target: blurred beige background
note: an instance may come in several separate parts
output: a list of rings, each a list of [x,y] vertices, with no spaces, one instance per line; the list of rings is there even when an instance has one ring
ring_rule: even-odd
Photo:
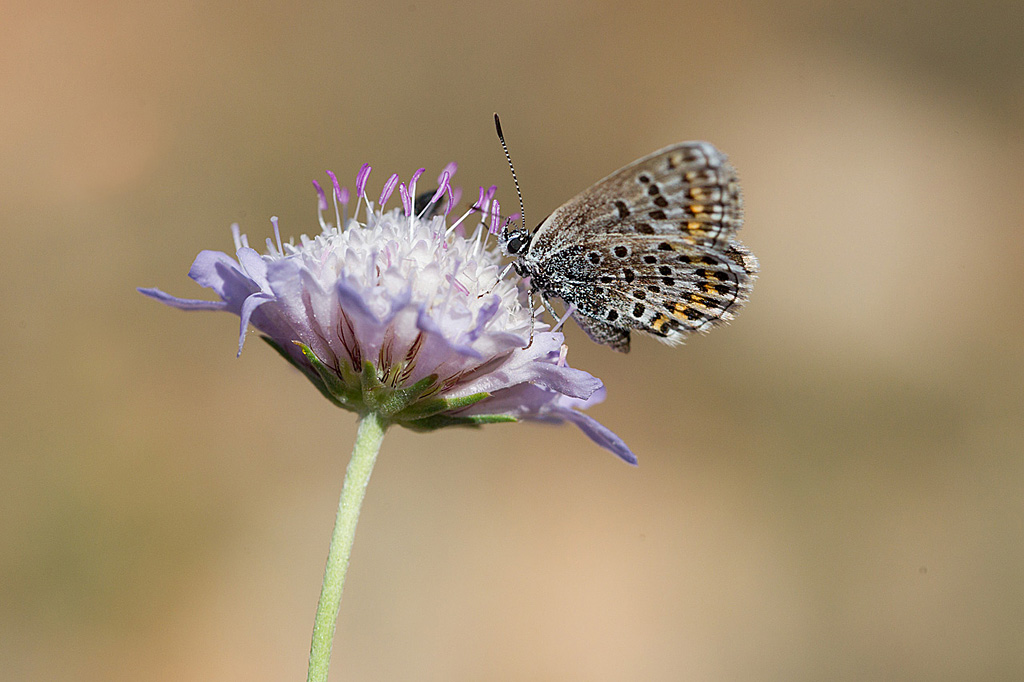
[[[1024,678],[1024,297],[1024,138],[1024,5],[1018,2],[808,2],[804,1],[564,2],[103,3],[6,1],[0,11],[0,223],[3,239],[0,398],[0,674],[4,680],[304,680],[311,624],[338,493],[356,425],[254,337],[236,361],[237,317],[172,311],[134,292],[141,284],[196,298],[210,295],[185,277],[198,250],[231,248],[232,221],[260,243],[278,214],[285,236],[316,230],[312,180],[331,167],[350,183],[361,163],[372,162],[376,179],[459,160],[461,185],[500,184],[505,202],[515,203],[490,113],[500,111],[531,215],[538,219],[577,191],[634,158],[681,139],[708,139],[727,151],[741,172],[748,206],[744,240],[761,259],[763,274],[737,323],[674,350],[642,338],[622,357],[570,330],[571,362],[604,378],[610,397],[592,413],[631,444],[642,464],[630,469],[567,426],[506,425],[425,435],[390,431],[368,494],[339,623],[332,680],[902,680],[1014,680]]]

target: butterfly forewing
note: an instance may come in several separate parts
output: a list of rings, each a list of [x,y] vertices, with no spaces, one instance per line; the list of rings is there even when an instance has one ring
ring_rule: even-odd
[[[539,249],[562,233],[567,225],[595,232],[645,235],[662,234],[680,238],[692,244],[714,244],[736,232],[742,223],[742,204],[737,176],[722,154],[707,142],[685,142],[664,149],[635,161],[598,182],[566,203],[545,220],[534,236],[534,243]]]
[[[748,296],[757,267],[756,259],[734,238],[742,223],[742,202],[736,174],[723,155],[707,142],[688,142],[673,146],[638,160],[607,177],[560,207],[538,228],[522,261],[544,295],[558,297],[575,306],[574,316],[591,337],[618,350],[628,351],[630,329],[648,332],[670,343],[680,342],[686,333],[709,330],[717,322],[730,319]]]

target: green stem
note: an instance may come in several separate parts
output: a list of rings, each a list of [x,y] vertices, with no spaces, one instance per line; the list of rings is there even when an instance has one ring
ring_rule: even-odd
[[[327,682],[331,651],[346,573],[348,566],[357,523],[368,482],[387,426],[382,417],[374,413],[369,413],[362,418],[359,425],[351,459],[347,468],[327,560],[322,589],[316,613],[309,662],[308,682]]]

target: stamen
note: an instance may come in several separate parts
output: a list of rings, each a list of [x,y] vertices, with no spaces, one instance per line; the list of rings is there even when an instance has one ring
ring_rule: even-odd
[[[312,182],[318,195],[318,202],[317,207],[319,223],[321,227],[321,232],[326,231],[327,227],[323,217],[323,211],[328,208],[326,197],[324,191],[318,181],[314,179]]]
[[[486,246],[487,240],[490,235],[489,231],[480,229],[478,225],[475,234],[474,254],[481,254],[484,250]]]
[[[343,208],[341,220],[341,224],[339,226],[339,230],[343,230],[348,221],[348,207],[350,200],[350,193],[348,187],[342,187],[339,194],[339,199]]]
[[[428,205],[435,204],[448,188],[449,179],[449,175],[446,171],[441,174],[439,181],[439,185]]]
[[[356,186],[357,197],[363,197],[365,194],[365,189],[368,178],[373,168],[368,163],[364,163],[357,175]]]
[[[240,227],[238,223],[234,223],[231,225],[231,229],[235,247],[236,252],[242,248],[242,244],[240,234]]]
[[[403,207],[406,217],[411,217],[412,205],[412,200],[408,189],[404,183],[399,183],[399,192]]]
[[[330,178],[331,178],[334,190],[334,196],[337,201],[344,205],[348,203],[347,188],[343,194],[336,176],[331,170],[327,170],[326,172]]]
[[[496,199],[491,202],[491,223],[489,231],[492,234],[497,234],[500,230],[499,226],[500,210],[500,202]]]
[[[497,185],[492,185],[487,191],[484,197],[482,207],[485,211],[485,214],[482,219],[485,220],[487,219],[487,209],[491,204],[491,203],[494,198],[497,191]]]
[[[283,255],[283,247],[280,234],[279,225],[279,221],[277,216],[272,216],[271,220],[273,227],[278,250],[281,255]]]
[[[338,181],[335,175],[332,171],[328,170],[327,173],[332,181],[334,192],[333,190],[332,199],[336,216],[336,224],[335,226],[340,232],[344,227],[341,221],[341,217],[338,206],[340,200],[342,199],[341,192]],[[340,202],[346,206],[346,212],[347,210],[347,197]]]
[[[445,208],[444,213],[445,219],[449,215],[455,203],[454,195],[450,183],[446,185],[448,197],[448,202]]]
[[[443,185],[446,181],[443,179],[446,173],[449,179],[453,176],[457,170],[458,166],[456,162],[452,161],[447,164],[439,175],[438,180],[439,185]]]
[[[409,184],[409,194],[414,197],[416,196],[416,184],[418,180],[423,174],[425,172],[425,168],[420,168],[413,174]]]
[[[324,191],[318,181],[314,179],[312,183],[314,186],[318,196],[318,210],[326,210],[328,206],[326,198]]]
[[[397,173],[393,173],[386,182],[384,187],[382,190],[378,203],[379,207],[382,209],[393,192],[398,183],[398,179],[399,177]]]
[[[474,206],[468,210],[456,221],[451,225],[445,233],[446,237],[450,235],[454,230],[458,226],[464,221],[471,215],[477,212],[479,209]]]
[[[357,175],[356,184],[357,202],[353,214],[353,218],[358,220],[358,212],[362,202],[365,197],[365,189],[367,180],[372,169],[368,163],[364,163]],[[366,201],[369,205],[369,200]]]
[[[417,216],[418,219],[423,217],[432,208],[439,198],[443,196],[448,186],[448,174],[447,171],[441,173],[439,180],[440,185],[436,190],[431,199],[421,210]]]

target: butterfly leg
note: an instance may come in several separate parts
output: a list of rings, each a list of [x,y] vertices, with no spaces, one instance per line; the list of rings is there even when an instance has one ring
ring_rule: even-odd
[[[534,304],[534,297],[535,289],[531,288],[528,297],[528,303],[531,315],[530,332],[529,340],[524,349],[527,349],[531,347],[534,339],[534,331],[536,323],[536,307]]]
[[[560,316],[545,295],[541,295],[541,299],[542,303],[547,311],[551,316],[553,321],[557,322],[559,320]]]
[[[510,262],[506,267],[502,269],[495,282],[490,289],[478,295],[478,298],[485,296],[490,294],[493,290],[504,278],[513,268],[515,264]]]

